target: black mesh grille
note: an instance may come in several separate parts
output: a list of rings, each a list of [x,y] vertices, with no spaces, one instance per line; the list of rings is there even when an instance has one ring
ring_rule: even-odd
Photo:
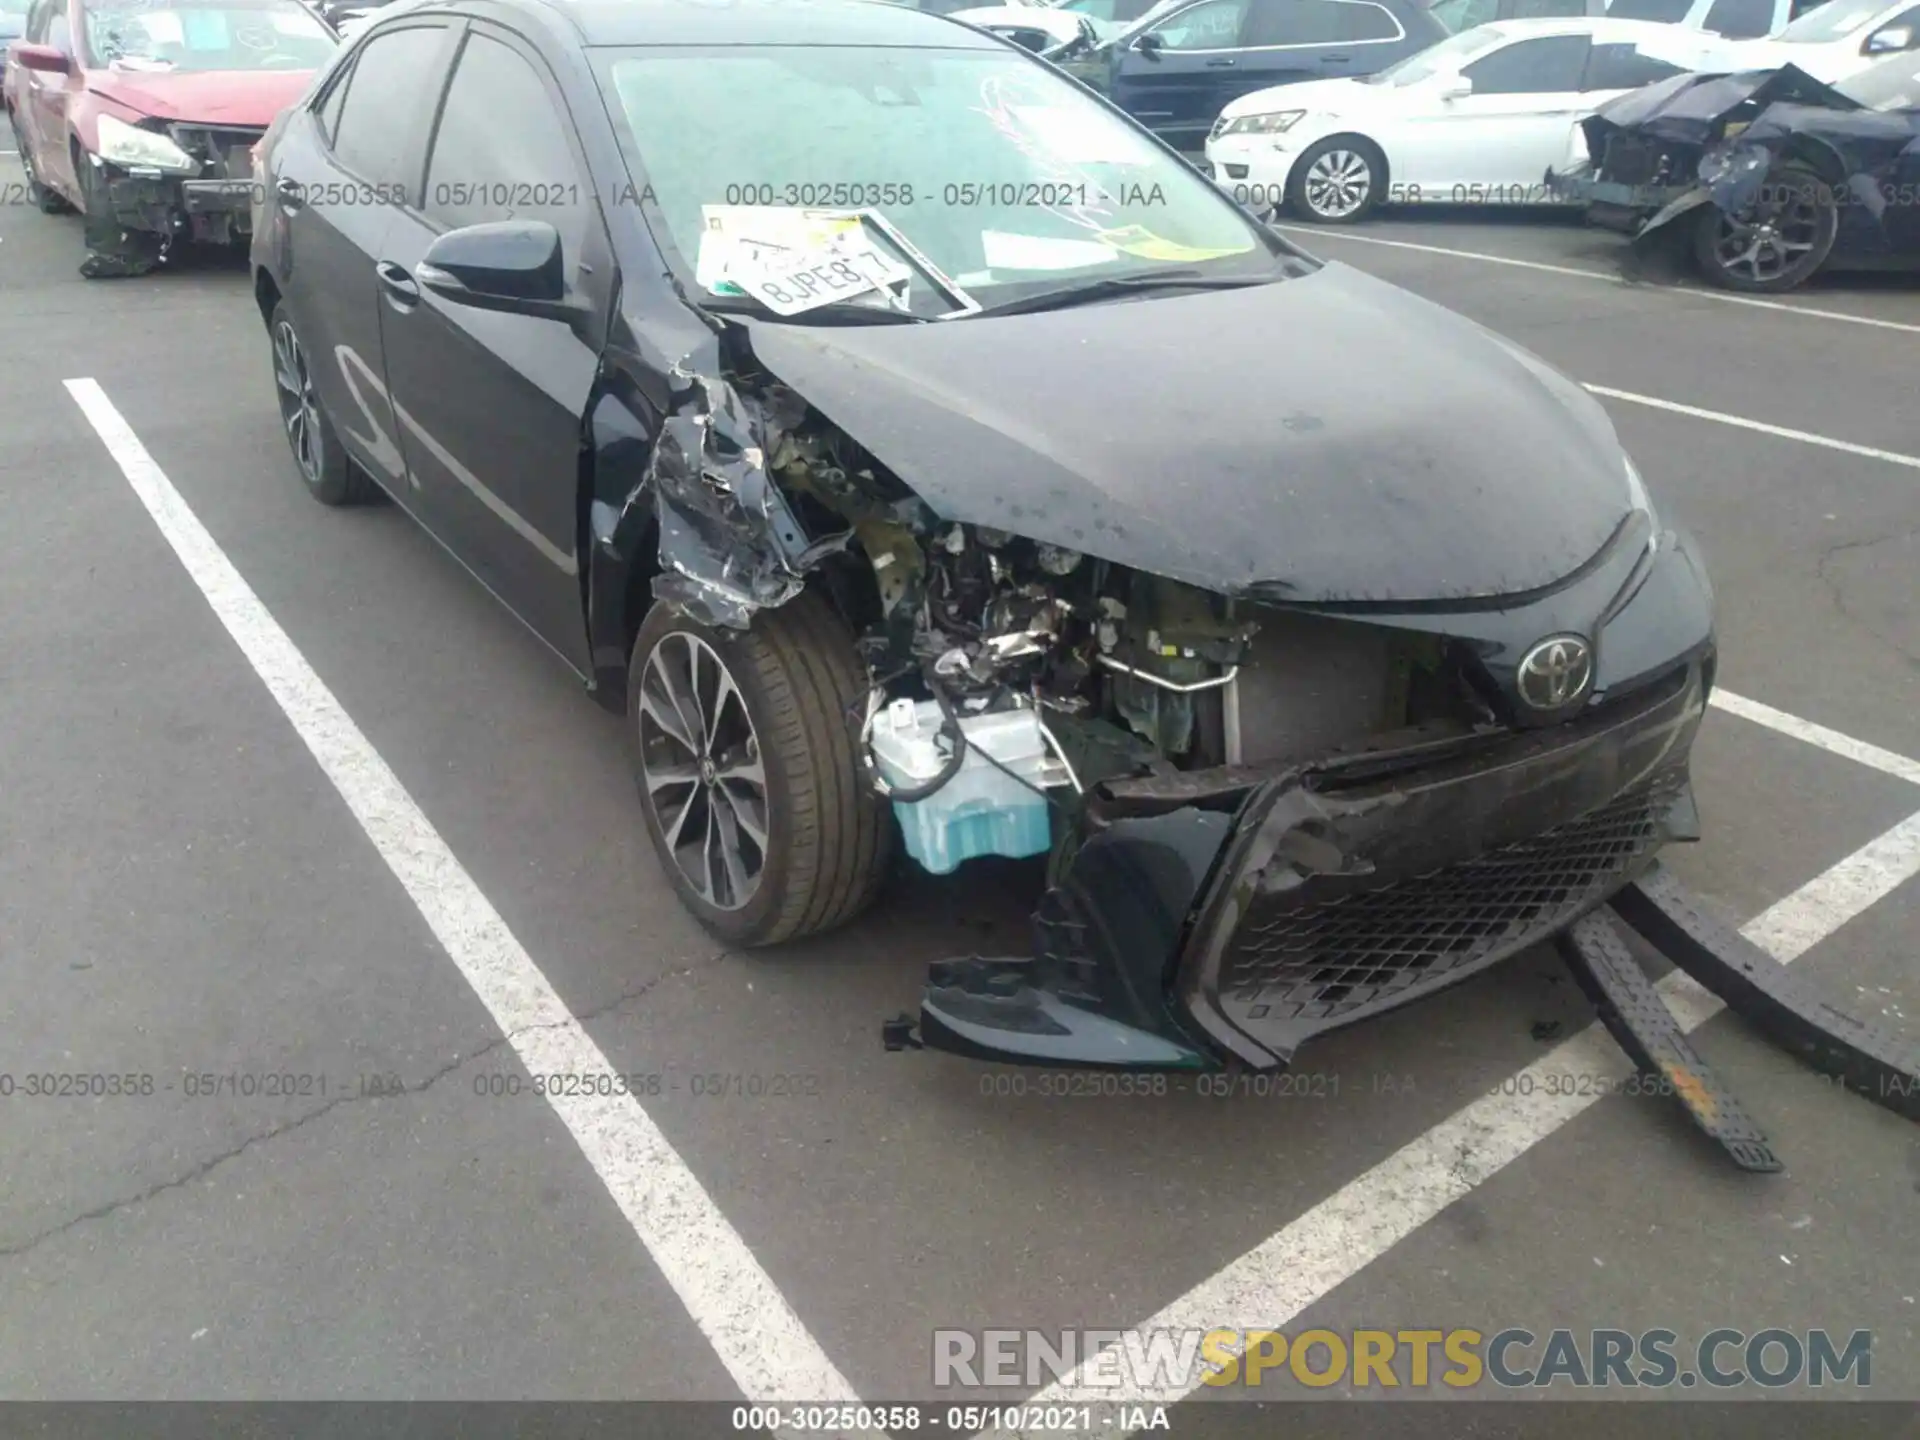
[[[1615,890],[1663,840],[1660,819],[1678,787],[1664,785],[1628,796],[1538,837],[1427,875],[1332,900],[1263,913],[1259,901],[1230,944],[1220,984],[1222,1002],[1238,1020],[1323,1020],[1347,1014],[1415,987],[1435,986],[1451,974],[1500,953],[1508,955],[1551,934],[1585,906]]]

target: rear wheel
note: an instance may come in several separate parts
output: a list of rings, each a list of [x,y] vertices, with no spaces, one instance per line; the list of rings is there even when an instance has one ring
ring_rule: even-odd
[[[638,784],[649,835],[680,900],[705,926],[732,944],[768,945],[830,929],[851,920],[871,904],[885,875],[894,843],[891,818],[862,773],[853,715],[865,697],[866,681],[849,630],[823,597],[807,591],[782,607],[761,612],[747,632],[697,623],[665,604],[654,604],[636,638],[629,669],[628,707]]]
[[[1790,162],[1770,170],[1754,203],[1732,216],[1713,206],[1703,206],[1694,234],[1695,259],[1704,276],[1719,287],[1752,293],[1779,293],[1798,287],[1818,271],[1832,249],[1838,229],[1838,209],[1825,181],[1805,166]]]
[[[284,301],[275,305],[270,321],[275,384],[283,428],[299,472],[311,495],[325,505],[336,506],[361,503],[373,497],[374,487],[369,477],[348,459],[320,403],[308,354],[301,341]]]
[[[1376,209],[1386,189],[1386,158],[1373,143],[1357,135],[1333,136],[1317,143],[1304,152],[1293,167],[1288,180],[1288,197],[1291,207],[1302,216],[1325,223],[1355,223]]]

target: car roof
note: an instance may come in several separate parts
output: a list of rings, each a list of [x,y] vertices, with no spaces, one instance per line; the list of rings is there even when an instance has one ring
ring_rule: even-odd
[[[513,13],[562,18],[588,46],[665,45],[854,45],[1002,50],[1004,42],[966,26],[892,0],[411,0],[381,8],[380,20],[402,13],[446,13],[500,16]]]
[[[1670,23],[1599,16],[1567,16],[1496,20],[1475,28],[1495,32],[1507,40],[1562,35],[1586,35],[1599,44],[1637,44],[1644,40],[1672,41],[1675,35],[1700,37],[1695,43],[1704,44],[1713,37]]]

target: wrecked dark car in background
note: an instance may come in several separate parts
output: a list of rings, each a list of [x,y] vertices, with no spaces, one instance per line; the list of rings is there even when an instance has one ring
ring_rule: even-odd
[[[1582,122],[1590,160],[1578,170],[1548,178],[1567,201],[1586,204],[1588,219],[1652,246],[1664,235],[1685,246],[1703,277],[1724,288],[1759,293],[1790,291],[1824,269],[1920,268],[1920,55],[1897,54],[1831,87],[1791,66],[1773,71],[1673,77],[1619,99]]]
[[[1556,936],[1603,995],[1653,993],[1597,910],[1638,885],[1660,919],[1656,853],[1697,833],[1688,756],[1715,674],[1710,589],[1691,541],[1657,510],[1597,401],[1532,355],[1446,309],[1288,246],[1126,117],[1034,57],[945,17],[843,0],[422,1],[378,17],[263,144],[253,273],[289,445],[306,486],[330,505],[388,493],[626,719],[644,823],[680,901],[728,944],[769,945],[846,923],[871,904],[900,849],[935,874],[983,854],[1046,859],[1030,954],[937,962],[919,1016],[882,1024],[884,1040],[1002,1060],[1122,1067],[1280,1067],[1304,1041],[1451,984]],[[1723,1138],[1738,1110],[1706,1087],[1672,1023],[1641,1053]],[[1602,1005],[1649,1032],[1658,997]],[[381,211],[336,200],[361,184],[403,197]]]
[[[163,263],[179,239],[221,244],[245,241],[252,212],[250,152],[276,114],[299,96],[338,45],[331,28],[298,0],[34,0],[22,39],[7,50],[4,91],[9,118],[32,200],[46,214],[78,209],[85,220],[83,276],[109,279],[143,274]]]

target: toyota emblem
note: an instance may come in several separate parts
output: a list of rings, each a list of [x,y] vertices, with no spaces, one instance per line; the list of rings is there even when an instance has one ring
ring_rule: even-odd
[[[1519,697],[1530,708],[1539,711],[1553,711],[1563,709],[1583,699],[1591,686],[1594,671],[1592,650],[1586,641],[1577,636],[1563,635],[1542,640],[1526,653],[1518,666],[1516,680]]]

